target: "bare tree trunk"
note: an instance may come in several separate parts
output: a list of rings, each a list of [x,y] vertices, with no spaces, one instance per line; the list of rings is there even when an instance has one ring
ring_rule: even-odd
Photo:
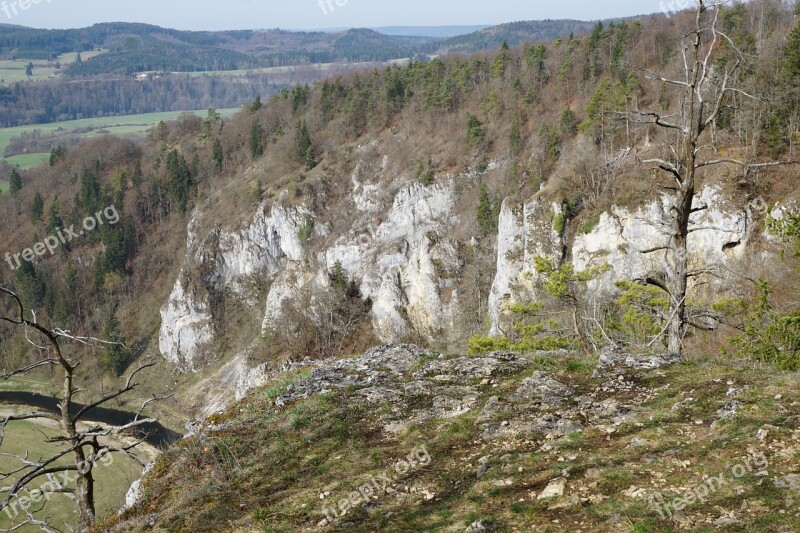
[[[61,472],[74,474],[75,488],[63,486],[61,491],[71,494],[77,505],[77,532],[88,531],[96,522],[93,468],[98,457],[108,453],[123,453],[145,466],[130,452],[144,440],[120,447],[99,445],[99,438],[119,433],[156,420],[149,418],[140,418],[141,413],[149,403],[162,400],[168,397],[155,397],[144,402],[132,422],[124,425],[107,428],[95,427],[88,431],[78,431],[78,425],[91,409],[101,406],[133,391],[139,384],[132,382],[138,373],[157,364],[153,358],[143,360],[130,374],[121,389],[106,394],[73,412],[73,397],[80,389],[75,384],[75,374],[82,362],[64,354],[61,347],[61,340],[71,341],[83,345],[98,343],[106,345],[120,344],[115,342],[105,342],[89,337],[76,337],[63,330],[47,328],[38,323],[34,314],[32,321],[26,318],[26,312],[18,295],[0,284],[0,295],[10,298],[16,311],[9,315],[0,315],[0,321],[24,328],[28,342],[35,346],[38,352],[45,352],[41,359],[18,369],[0,374],[1,381],[39,369],[48,368],[55,370],[60,367],[63,372],[63,390],[58,412],[41,411],[10,415],[0,418],[0,428],[5,428],[10,421],[46,419],[58,423],[61,428],[61,434],[51,440],[66,446],[48,458],[33,459],[26,454],[17,458],[23,465],[13,472],[15,479],[8,473],[0,473],[0,480],[10,485],[0,485],[0,494],[5,495],[0,501],[0,510],[6,509],[19,494],[33,486],[37,479]],[[46,531],[54,531],[46,521],[37,520],[26,509],[27,519],[16,525],[14,529],[30,524]],[[42,348],[28,337],[28,331],[35,331],[47,340],[50,348]],[[60,460],[70,455],[73,459],[71,464],[60,464]],[[0,445],[5,436],[0,429]]]
[[[666,245],[643,251],[648,254],[660,251],[664,253],[664,281],[650,281],[668,294],[670,305],[666,328],[668,350],[672,353],[682,355],[684,338],[689,325],[686,301],[690,289],[689,280],[695,275],[690,271],[688,241],[692,214],[706,207],[693,207],[697,186],[698,170],[728,163],[746,169],[786,164],[777,162],[755,164],[732,158],[708,158],[702,154],[709,151],[716,153],[715,145],[708,145],[704,135],[710,130],[713,139],[717,119],[731,97],[753,97],[735,86],[736,76],[742,63],[743,56],[728,36],[718,30],[717,23],[720,9],[727,0],[699,0],[693,30],[684,37],[682,54],[683,78],[669,79],[647,70],[648,78],[678,91],[681,98],[680,112],[666,116],[659,112],[635,112],[642,117],[647,117],[647,122],[658,126],[666,132],[675,134],[674,140],[665,142],[671,155],[666,158],[655,157],[642,162],[654,165],[673,179],[675,195],[670,207]],[[725,42],[740,55],[735,64],[722,72],[715,72],[714,64],[721,42]]]

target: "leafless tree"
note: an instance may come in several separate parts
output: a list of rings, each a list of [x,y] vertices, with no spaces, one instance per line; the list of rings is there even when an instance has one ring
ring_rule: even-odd
[[[694,202],[702,169],[728,164],[748,169],[786,164],[782,162],[760,163],[716,156],[711,134],[718,118],[734,96],[758,100],[735,85],[745,57],[729,37],[719,29],[717,24],[720,10],[728,1],[698,0],[694,28],[683,37],[681,76],[671,79],[645,69],[646,77],[679,95],[680,109],[672,114],[638,110],[633,113],[638,120],[656,125],[667,132],[667,156],[642,159],[641,163],[655,167],[670,177],[675,184],[664,188],[674,193],[664,225],[667,238],[666,244],[642,252],[647,254],[663,252],[664,280],[648,280],[669,294],[670,306],[666,331],[669,352],[682,355],[683,342],[689,323],[686,300],[689,292],[689,280],[708,272],[691,272],[689,266],[688,236],[699,228],[691,228],[691,216],[709,206],[695,206]],[[726,63],[721,71],[716,60],[724,47],[732,50],[736,60]]]
[[[17,462],[18,466],[0,474],[0,511],[11,507],[14,511],[10,516],[23,516],[21,521],[2,531],[14,531],[26,525],[36,526],[45,531],[59,531],[59,526],[34,517],[26,505],[20,512],[15,502],[24,492],[33,495],[38,491],[41,501],[41,483],[48,484],[46,491],[70,494],[78,508],[77,531],[85,531],[95,523],[94,469],[100,459],[114,453],[125,454],[141,465],[141,461],[131,452],[145,440],[143,438],[126,445],[110,445],[107,440],[148,423],[155,423],[155,419],[142,417],[143,410],[151,403],[167,397],[153,397],[143,403],[131,422],[120,426],[106,426],[88,422],[87,417],[91,410],[128,394],[139,385],[134,380],[143,371],[157,364],[155,358],[144,358],[130,373],[122,385],[115,391],[106,393],[82,406],[75,403],[75,396],[86,391],[76,384],[77,373],[82,363],[78,354],[64,348],[67,343],[83,346],[110,344],[95,338],[75,336],[61,329],[51,329],[41,325],[32,311],[27,313],[19,296],[8,288],[0,286],[0,296],[9,300],[12,306],[10,311],[0,317],[0,321],[22,328],[29,343],[39,355],[37,360],[20,368],[0,373],[0,379],[5,380],[40,369],[49,368],[58,371],[62,380],[62,388],[59,397],[59,412],[32,411],[0,418],[0,446],[3,440],[5,430],[10,422],[17,421],[48,420],[56,423],[59,428],[58,435],[47,440],[61,449],[46,458],[0,454],[10,462]],[[63,482],[56,480],[57,475],[62,476]]]

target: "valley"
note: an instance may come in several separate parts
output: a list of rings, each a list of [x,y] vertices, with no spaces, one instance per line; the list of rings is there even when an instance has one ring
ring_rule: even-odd
[[[584,21],[575,6],[559,11],[564,17],[493,25],[418,28],[403,18],[366,25],[379,29],[188,31],[141,23],[102,23],[59,31],[0,25],[0,60],[10,76],[0,92],[0,223],[7,256],[23,260],[0,274],[0,529],[96,532],[493,531],[613,532],[740,531],[783,533],[800,529],[800,308],[800,189],[797,184],[800,98],[800,5],[768,0],[714,3],[700,0],[682,11]],[[12,506],[61,473],[75,473],[67,492],[29,516]],[[349,3],[326,15],[325,27],[369,12]],[[55,80],[47,67],[60,56],[64,64]],[[113,472],[99,461],[114,456]]]

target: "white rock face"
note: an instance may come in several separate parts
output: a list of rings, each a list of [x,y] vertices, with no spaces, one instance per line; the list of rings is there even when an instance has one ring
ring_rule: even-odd
[[[613,294],[617,281],[643,279],[649,274],[663,272],[662,253],[645,254],[641,252],[664,245],[669,241],[656,221],[665,220],[669,202],[668,197],[661,197],[633,211],[617,207],[602,215],[596,227],[589,234],[576,236],[570,250],[570,257],[577,270],[607,263],[612,269],[589,284],[593,294]],[[559,205],[543,205],[535,198],[522,209],[504,205],[500,217],[497,272],[489,299],[489,306],[492,323],[492,334],[499,335],[503,324],[503,314],[509,304],[536,299],[534,285],[537,275],[533,267],[535,257],[539,256],[560,259],[561,237],[552,229],[552,221],[559,210]],[[706,187],[700,191],[695,201],[695,207],[708,207],[693,216],[692,232],[689,237],[690,269],[719,269],[742,257],[752,230],[752,215],[745,206],[733,206],[715,187]],[[710,277],[709,292],[718,289],[720,282]]]
[[[154,465],[154,462],[150,462],[145,467],[141,475],[142,477],[133,482],[126,493],[126,501],[123,507],[119,510],[118,514],[121,514],[135,506],[141,499],[143,495],[142,484],[142,478],[147,475]]]
[[[166,305],[161,309],[161,318],[162,322],[159,339],[159,346],[161,353],[173,367],[185,371],[195,371],[195,361],[198,357],[204,345],[211,341],[213,334],[213,323],[205,301],[197,299],[187,294],[184,288],[184,275],[182,271]]]
[[[304,258],[304,250],[297,233],[311,216],[304,208],[294,208],[288,209],[276,204],[268,212],[266,206],[262,205],[247,228],[240,232],[224,233],[219,235],[217,266],[213,280],[220,286],[230,288],[233,292],[242,297],[252,306],[256,304],[246,292],[247,287],[245,280],[252,276],[272,278],[282,269],[283,260],[300,261]]]
[[[210,291],[228,291],[249,308],[259,303],[251,283],[261,280],[269,281],[282,271],[286,262],[301,261],[305,255],[297,233],[311,216],[304,208],[286,208],[277,204],[270,209],[261,204],[249,225],[242,230],[225,232],[218,229],[212,230],[204,240],[199,236],[200,214],[194,215],[188,229],[186,261],[168,301],[161,311],[162,322],[159,339],[160,352],[177,369],[183,371],[197,371],[199,358],[204,354],[204,347],[213,340],[214,324],[208,302]]]
[[[666,245],[669,240],[655,221],[666,219],[669,201],[665,196],[659,201],[654,201],[633,212],[618,208],[603,214],[597,227],[590,234],[577,236],[572,249],[572,256],[576,269],[581,270],[608,262],[612,270],[591,284],[593,288],[605,293],[613,293],[616,281],[625,280],[644,279],[647,275],[665,270],[662,265],[663,253],[645,254],[641,252]],[[692,218],[691,232],[688,239],[690,269],[719,269],[728,265],[732,259],[741,257],[750,235],[750,222],[744,206],[736,207],[729,205],[716,188],[706,186],[695,200],[695,208],[707,206],[706,210],[696,213]],[[709,278],[712,285],[717,278]]]
[[[503,311],[512,303],[536,298],[534,284],[535,276],[534,259],[541,256],[560,260],[563,248],[561,235],[554,229],[554,219],[562,213],[561,205],[543,203],[538,197],[520,207],[512,207],[505,201],[502,207],[499,221],[498,238],[498,254],[496,275],[490,292],[488,305],[491,321],[491,335],[501,335]]]
[[[324,261],[329,271],[338,260],[351,276],[361,280],[361,294],[373,300],[373,324],[378,337],[385,343],[397,342],[413,332],[432,339],[452,320],[452,298],[443,298],[460,263],[454,245],[443,238],[456,221],[452,213],[455,197],[453,181],[444,184],[430,187],[414,184],[401,189],[395,197],[392,205],[383,222],[375,226],[357,229],[339,239],[324,255]]]

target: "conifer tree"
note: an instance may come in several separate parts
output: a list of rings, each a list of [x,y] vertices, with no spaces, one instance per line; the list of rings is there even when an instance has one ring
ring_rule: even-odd
[[[9,188],[12,193],[16,193],[20,191],[23,186],[21,177],[17,170],[13,169],[10,176],[9,181]]]

